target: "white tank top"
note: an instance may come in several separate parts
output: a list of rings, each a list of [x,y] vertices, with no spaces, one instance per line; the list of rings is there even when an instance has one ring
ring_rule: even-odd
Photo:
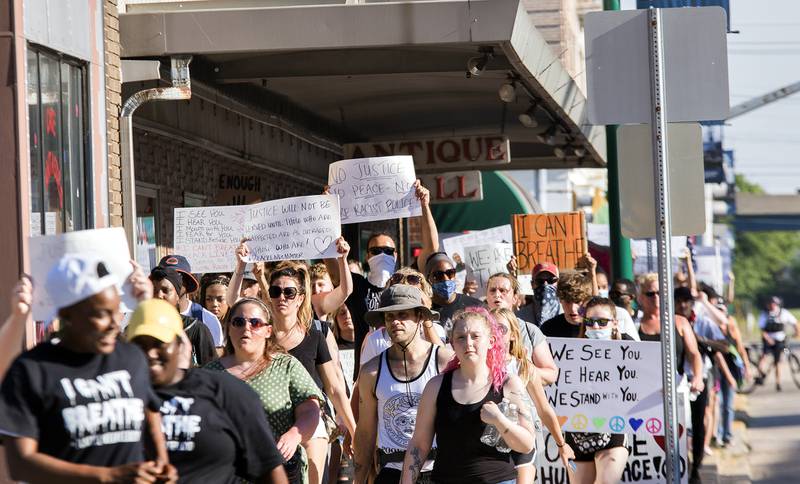
[[[417,411],[423,391],[428,381],[439,373],[438,364],[438,346],[432,345],[425,366],[419,375],[406,382],[395,377],[388,363],[388,349],[380,354],[380,363],[375,386],[375,393],[378,403],[378,449],[387,454],[398,453],[403,454],[407,449],[415,427]],[[402,455],[399,461],[386,463],[385,467],[393,468],[402,470]],[[422,470],[426,472],[432,469],[433,460],[427,460]],[[432,449],[436,448],[436,443],[434,439]]]

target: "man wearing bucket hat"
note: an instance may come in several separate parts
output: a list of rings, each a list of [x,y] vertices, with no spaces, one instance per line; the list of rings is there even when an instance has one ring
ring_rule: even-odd
[[[60,339],[41,343],[17,358],[3,381],[0,399],[0,434],[4,435],[9,471],[13,479],[28,482],[88,481],[109,482],[132,482],[136,476],[150,482],[175,482],[175,469],[169,465],[158,411],[160,403],[152,391],[146,361],[140,350],[118,339],[121,318],[119,280],[111,274],[106,263],[90,254],[66,254],[48,273],[43,287],[61,322]],[[152,438],[154,455],[145,456],[145,440]]]
[[[380,307],[366,313],[365,320],[372,325],[383,321],[393,344],[378,356],[363,365],[358,380],[359,398],[359,418],[355,439],[355,460],[356,482],[366,482],[369,471],[373,466],[375,444],[377,440],[379,472],[374,484],[395,483],[400,482],[404,454],[413,433],[417,409],[425,385],[444,368],[453,355],[451,350],[431,344],[422,337],[423,324],[427,321],[436,320],[439,315],[425,306],[422,293],[417,287],[401,284],[388,287],[381,295]],[[427,482],[427,473],[432,469],[433,459],[425,463],[419,482]]]
[[[183,321],[175,307],[165,301],[154,299],[144,302],[136,309],[126,330],[127,338],[142,349],[146,356],[153,385],[158,396],[163,401],[160,411],[164,423],[162,427],[171,462],[177,469],[182,482],[236,483],[240,478],[251,482],[268,483],[288,483],[283,466],[283,459],[276,446],[258,395],[245,383],[221,373],[198,369],[181,369],[180,361],[185,341],[182,335]]]

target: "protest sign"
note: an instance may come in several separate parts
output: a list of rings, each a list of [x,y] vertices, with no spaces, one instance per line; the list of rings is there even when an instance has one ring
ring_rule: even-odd
[[[486,286],[491,275],[502,272],[508,272],[506,266],[513,253],[512,247],[510,243],[494,243],[467,247],[464,249],[465,253],[467,270],[467,277],[472,277],[477,282],[478,292],[472,296],[480,298],[486,295]]]
[[[353,380],[355,360],[354,355],[354,349],[339,349],[339,358],[343,374],[348,390],[352,393],[354,383]]]
[[[564,427],[567,431],[585,432],[630,433],[663,435],[663,411],[660,343],[622,340],[598,340],[563,338],[547,338],[551,351],[559,372],[556,383],[545,389],[549,401],[559,418],[565,420]]]
[[[580,211],[576,212],[512,215],[512,225],[514,240],[514,253],[517,258],[519,274],[529,274],[535,265],[542,262],[551,262],[561,269],[574,269],[578,261],[587,251],[586,227],[584,213]]]
[[[341,215],[341,223],[345,224],[421,216],[421,205],[416,196],[414,185],[416,178],[412,156],[387,156],[381,157],[344,160],[329,164],[328,184],[330,193],[339,196],[339,204]]]
[[[247,262],[303,259],[335,258],[339,255],[336,250],[335,241],[341,234],[340,208],[336,195],[316,195],[273,200],[245,207],[244,232],[249,239],[248,245],[250,252]]]
[[[130,260],[130,254],[124,229],[120,228],[105,228],[92,230],[76,231],[55,235],[29,237],[29,259],[31,275],[35,287],[32,311],[34,321],[49,321],[56,309],[52,298],[46,288],[47,275],[63,255],[74,253],[91,254],[104,262],[108,270],[118,281],[119,285],[126,289],[126,282],[133,270]],[[135,300],[129,296],[130,291],[125,291],[123,302],[128,309],[133,309],[136,305]]]
[[[466,279],[467,269],[465,258],[465,247],[500,242],[508,243],[512,241],[512,233],[510,224],[487,229],[441,238],[440,245],[456,264],[457,274],[457,291],[462,291]]]
[[[235,267],[235,251],[244,233],[244,226],[245,208],[238,206],[221,206],[217,207],[174,208],[174,243],[175,253],[185,256],[192,266],[192,271],[197,273],[216,272],[229,272]]]
[[[646,434],[629,434],[626,443],[629,453],[626,465],[619,482],[630,483],[638,483],[667,484],[666,473],[666,459],[662,437]],[[545,440],[544,452],[537,454],[538,482],[542,484],[570,484],[559,456],[556,442],[546,429],[543,429]],[[688,438],[685,425],[683,420],[679,428],[679,455],[681,470],[681,483],[688,483]]]

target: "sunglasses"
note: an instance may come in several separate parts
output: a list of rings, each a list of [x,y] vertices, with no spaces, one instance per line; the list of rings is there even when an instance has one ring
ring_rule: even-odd
[[[584,325],[588,327],[597,326],[603,328],[607,326],[612,320],[608,318],[591,318],[585,317],[583,320]]]
[[[269,325],[269,323],[259,318],[252,318],[236,317],[231,319],[230,324],[235,327],[239,328],[244,327],[249,321],[251,328],[256,329]]]
[[[275,299],[279,298],[282,293],[286,299],[290,300],[294,299],[298,294],[298,289],[295,287],[288,287],[282,288],[278,286],[270,286],[268,290],[268,294],[271,299]]]
[[[659,294],[659,292],[657,291],[648,291],[643,293],[646,296],[650,298],[653,298]]]
[[[457,271],[453,268],[444,271],[438,270],[431,273],[432,280],[439,281],[446,279],[444,278],[451,279],[455,278]]]
[[[407,274],[395,273],[389,278],[390,285],[392,285],[404,283],[417,286],[421,285],[422,279],[420,276],[413,274]]]
[[[542,277],[533,279],[532,284],[534,286],[540,286],[546,284],[552,285],[557,283],[558,281],[558,277],[554,276],[549,276],[551,277]]]
[[[372,247],[368,248],[368,253],[373,256],[376,256],[382,253],[391,256],[395,254],[396,250],[394,247],[382,246]]]

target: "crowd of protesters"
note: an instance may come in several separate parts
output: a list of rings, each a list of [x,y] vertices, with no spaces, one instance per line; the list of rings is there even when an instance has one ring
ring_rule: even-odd
[[[60,259],[42,282],[23,277],[11,293],[12,313],[0,329],[3,348],[19,347],[38,285],[45,286],[56,308],[49,339],[15,358],[7,350],[0,359],[3,380],[0,404],[0,429],[12,479],[28,482],[180,482],[339,483],[343,461],[350,463],[355,483],[533,483],[544,446],[541,430],[546,426],[573,483],[619,483],[628,457],[628,437],[623,434],[564,432],[543,388],[557,381],[558,370],[546,338],[660,341],[662,329],[657,275],[611,281],[587,252],[575,270],[563,271],[551,263],[538,264],[531,272],[532,297],[527,304],[513,258],[507,272],[492,275],[479,293],[476,280],[470,277],[460,293],[456,282],[459,265],[440,249],[428,191],[417,182],[415,188],[422,207],[422,251],[409,267],[399,267],[396,241],[388,233],[375,233],[367,240],[364,274],[343,237],[335,241],[339,257],[310,265],[301,260],[254,264],[248,271],[246,239],[231,256],[232,273],[195,275],[183,254],[167,255],[147,275],[135,264],[129,283],[139,306],[130,314],[121,314],[120,291],[105,262],[89,254],[69,254]],[[699,482],[698,470],[715,434],[721,446],[730,443],[735,388],[751,374],[741,336],[723,298],[710,287],[696,284],[689,253],[674,283],[676,369],[691,390],[691,482]],[[787,325],[797,324],[772,300],[762,322],[765,353],[779,359]],[[506,453],[480,440],[489,425],[495,428],[508,448]],[[517,410],[509,417],[500,407],[511,404]]]

